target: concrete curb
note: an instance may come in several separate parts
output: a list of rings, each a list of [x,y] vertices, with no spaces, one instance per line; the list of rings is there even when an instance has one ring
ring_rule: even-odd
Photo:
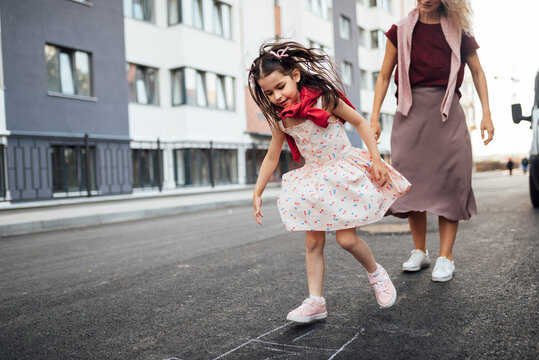
[[[196,204],[149,209],[135,210],[127,210],[119,212],[97,214],[63,218],[59,219],[39,220],[0,225],[0,237],[25,234],[39,232],[98,225],[110,224],[128,221],[132,221],[160,216],[166,216],[201,211],[212,210],[227,207],[245,205],[251,204],[252,200],[248,199],[242,199],[240,200],[231,200],[209,203]],[[277,197],[271,197],[266,200],[273,200]]]

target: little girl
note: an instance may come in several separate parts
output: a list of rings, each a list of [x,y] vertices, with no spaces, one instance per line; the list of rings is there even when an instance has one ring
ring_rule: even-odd
[[[306,323],[327,317],[326,303],[322,295],[324,271],[324,256],[325,232],[335,230],[337,243],[353,255],[365,268],[380,306],[386,308],[394,305],[397,295],[396,290],[384,268],[376,263],[368,245],[356,235],[356,227],[380,220],[394,201],[408,191],[410,184],[406,179],[382,160],[377,149],[376,141],[367,122],[352,106],[343,94],[343,87],[334,65],[328,56],[294,42],[263,44],[249,72],[249,84],[251,95],[269,123],[272,133],[271,143],[261,166],[253,196],[254,219],[261,225],[261,197],[270,177],[278,164],[281,150],[286,139],[296,161],[303,157],[306,165],[283,175],[281,192],[277,202],[282,220],[287,229],[293,231],[306,230],[306,265],[309,291],[310,295],[300,306],[289,313],[287,319],[295,322]],[[369,152],[351,146],[343,126],[344,120],[354,126],[362,138]]]

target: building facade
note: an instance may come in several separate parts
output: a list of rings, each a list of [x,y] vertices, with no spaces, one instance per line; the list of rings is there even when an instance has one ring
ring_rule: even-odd
[[[1,0],[0,6],[1,47],[2,57],[2,106],[0,126],[2,166],[2,199],[14,201],[44,200],[69,196],[103,195],[129,193],[132,189],[126,88],[122,8],[119,2],[102,0],[94,1],[53,0],[43,1],[21,0],[17,1]]]
[[[406,0],[125,0],[70,0],[18,1],[0,0],[0,195],[3,200],[14,202],[119,194],[154,194],[160,192],[176,193],[245,187],[253,184],[271,138],[269,127],[250,96],[247,84],[247,70],[262,43],[281,38],[298,41],[307,46],[324,49],[340,68],[348,98],[368,120],[373,93],[373,85],[383,57],[384,31],[404,13]],[[283,173],[297,166],[285,145],[280,164],[270,181],[278,182]],[[395,101],[389,96],[382,109],[383,116],[393,113]],[[347,128],[352,143],[359,147],[362,141],[354,128]],[[390,117],[381,119],[385,135],[390,129]]]
[[[414,7],[416,1],[410,0],[356,0],[356,9],[357,29],[359,33],[359,45],[357,49],[359,61],[359,79],[360,105],[359,110],[367,120],[370,120],[374,95],[375,84],[381,68],[385,51],[386,39],[385,33],[394,24]],[[382,132],[379,141],[379,152],[387,159],[390,155],[390,135],[393,122],[393,118],[396,108],[396,99],[394,95],[396,91],[396,86],[392,77],[388,90],[380,111],[380,121]]]
[[[240,8],[238,1],[124,0],[125,30],[125,57],[129,98],[129,124],[134,172],[134,191],[146,191],[201,188],[245,184],[245,151],[249,146],[248,139],[245,135],[245,108],[242,84],[245,69],[240,65],[241,53]]]

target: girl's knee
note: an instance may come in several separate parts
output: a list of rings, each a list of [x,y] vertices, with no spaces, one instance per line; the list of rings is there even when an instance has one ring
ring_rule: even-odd
[[[354,230],[354,232],[349,231],[347,232],[337,233],[336,239],[338,244],[344,249],[348,251],[354,248],[358,242],[358,238]]]
[[[325,242],[325,238],[318,235],[308,233],[306,237],[306,243],[305,241],[306,246],[306,250],[309,252],[319,251],[323,250]]]

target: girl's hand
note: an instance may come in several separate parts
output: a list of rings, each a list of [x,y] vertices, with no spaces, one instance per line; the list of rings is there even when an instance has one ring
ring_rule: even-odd
[[[379,162],[375,162],[373,165],[373,170],[376,181],[379,185],[380,187],[384,187],[386,184],[388,180],[389,176],[388,172],[386,168],[380,160]]]
[[[262,198],[258,196],[254,196],[253,199],[253,211],[254,211],[253,215],[256,222],[260,225],[262,224],[261,216],[262,218],[263,216],[263,214],[261,212]]]
[[[480,128],[481,136],[482,139],[485,139],[485,135],[484,132],[487,131],[488,136],[486,140],[484,140],[484,145],[486,145],[493,139],[494,133],[494,128],[492,120],[490,114],[484,114],[483,117]]]
[[[370,128],[374,135],[376,141],[377,139],[377,142],[381,134],[381,127],[378,118],[375,118],[371,117],[370,122]]]

